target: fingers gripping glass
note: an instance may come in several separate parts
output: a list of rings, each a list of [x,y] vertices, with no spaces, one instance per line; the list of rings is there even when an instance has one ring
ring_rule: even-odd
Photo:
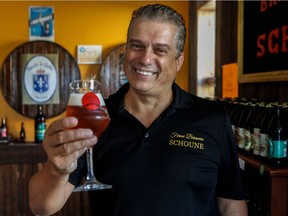
[[[92,129],[94,134],[99,137],[106,128],[110,122],[110,118],[108,114],[104,100],[100,92],[100,83],[95,80],[77,80],[70,83],[70,94],[67,109],[66,116],[75,116],[78,120],[78,125],[74,128],[88,128]],[[87,172],[86,179],[84,184],[74,189],[74,192],[79,191],[84,191],[105,189],[112,188],[112,186],[101,183],[97,181],[94,174],[93,163],[93,149],[89,147],[86,151],[87,165]]]

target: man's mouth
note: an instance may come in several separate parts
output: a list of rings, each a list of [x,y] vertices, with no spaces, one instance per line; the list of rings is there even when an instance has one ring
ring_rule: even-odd
[[[136,71],[137,73],[144,76],[151,76],[155,73],[150,71],[136,70]]]

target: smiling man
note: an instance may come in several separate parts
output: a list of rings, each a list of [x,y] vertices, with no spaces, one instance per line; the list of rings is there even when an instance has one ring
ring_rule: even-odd
[[[228,117],[225,112],[211,102],[188,93],[183,90],[174,82],[176,75],[180,69],[184,60],[184,55],[183,51],[186,34],[185,24],[181,15],[171,8],[160,4],[146,5],[134,11],[127,35],[127,45],[124,60],[124,70],[129,82],[123,86],[105,101],[111,118],[111,122],[106,130],[97,140],[90,129],[71,129],[78,123],[76,118],[63,118],[51,123],[46,132],[43,144],[49,158],[43,169],[33,176],[30,182],[29,193],[30,204],[34,213],[40,215],[52,214],[62,208],[75,186],[79,185],[85,174],[85,157],[83,153],[86,148],[94,145],[94,153],[95,171],[97,179],[104,183],[112,185],[113,189],[89,192],[93,216],[189,216],[247,216],[247,208],[242,189],[236,146]]]

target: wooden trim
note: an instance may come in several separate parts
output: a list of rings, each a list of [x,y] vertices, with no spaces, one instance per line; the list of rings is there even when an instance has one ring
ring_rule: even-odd
[[[199,3],[195,1],[191,1],[190,3],[189,1],[189,92],[193,94],[197,94],[197,27],[197,3]]]
[[[274,168],[267,165],[257,160],[247,156],[243,155],[240,152],[238,157],[245,161],[245,165],[249,165],[248,166],[256,169],[260,169],[261,166],[264,166],[264,172],[268,174],[270,176],[288,176],[288,167],[278,168]]]
[[[0,147],[0,164],[21,164],[38,163],[42,163],[46,161],[47,160],[47,156],[41,144],[26,143],[16,144],[11,143],[9,144],[1,144]]]
[[[287,203],[288,200],[287,195],[288,187],[287,185],[288,181],[287,177],[274,177],[272,181],[271,182],[271,203],[270,201],[271,209],[271,215],[274,216],[286,216],[288,211],[287,209],[287,205],[284,204]]]
[[[263,72],[251,73],[247,74],[243,74],[243,42],[244,22],[244,1],[238,1],[238,53],[238,63],[239,79],[239,83],[248,83],[263,82],[284,81],[288,81],[288,70],[279,71]]]
[[[273,72],[266,72],[250,74],[245,74],[240,75],[239,79],[239,83],[244,83],[261,82],[265,82],[282,81],[288,81],[287,71],[275,71]],[[241,70],[242,72],[242,69]]]

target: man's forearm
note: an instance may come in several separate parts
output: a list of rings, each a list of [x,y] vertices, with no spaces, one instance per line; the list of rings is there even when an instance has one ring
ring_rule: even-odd
[[[37,173],[30,179],[29,186],[29,201],[30,207],[32,211],[35,215],[50,215],[56,212],[62,208],[70,194],[73,189],[72,185],[68,183],[68,179],[69,175],[67,174],[65,175],[54,172],[52,168],[48,161],[45,165],[42,170]]]
[[[248,216],[247,204],[245,200],[235,200],[220,198],[218,198],[218,203],[219,215],[222,216]]]

